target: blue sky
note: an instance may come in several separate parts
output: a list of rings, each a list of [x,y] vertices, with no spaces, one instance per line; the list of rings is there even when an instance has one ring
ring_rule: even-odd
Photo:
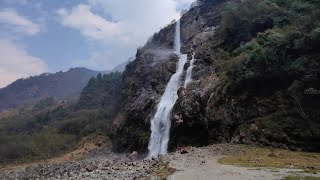
[[[65,71],[72,67],[86,67],[95,70],[106,70],[110,69],[134,56],[136,51],[137,47],[142,46],[152,34],[171,22],[171,20],[178,18],[181,10],[189,7],[193,0],[65,0],[61,1],[57,0],[0,0],[0,87],[3,87],[19,78],[23,78],[47,72]]]

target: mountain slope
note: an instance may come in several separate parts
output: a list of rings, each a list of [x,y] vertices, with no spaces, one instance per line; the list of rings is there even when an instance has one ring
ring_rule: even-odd
[[[111,72],[118,72],[116,71],[121,72],[123,72],[126,68],[126,66],[135,58],[130,57],[132,58],[127,59],[129,60],[118,65],[114,68],[113,68]]]
[[[122,104],[122,97],[121,90],[122,84],[120,71],[103,75],[99,74],[95,77],[92,77],[82,91],[78,101],[71,100],[63,101],[50,97],[44,98],[32,104],[28,104],[21,107],[0,112],[0,164],[13,162],[17,160],[21,161],[28,160],[32,160],[38,158],[48,158],[71,149],[82,137],[96,133],[108,135],[111,128],[112,121],[119,111]]]
[[[181,26],[182,52],[188,54],[190,60],[192,54],[195,54],[195,65],[192,76],[193,80],[186,88],[181,87],[179,91],[179,98],[173,110],[169,145],[170,149],[189,145],[200,146],[219,142],[252,143],[264,145],[295,149],[320,150],[320,125],[319,86],[320,82],[319,55],[320,35],[318,1],[252,0],[243,1],[211,0],[202,0],[200,5],[191,9],[181,17]],[[142,48],[138,50],[136,59],[127,66],[123,79],[125,105],[119,118],[114,122],[115,128],[113,139],[116,150],[121,151],[131,150],[146,151],[150,136],[150,121],[165,87],[171,76],[175,71],[176,57],[172,54],[175,24],[171,24],[154,35],[150,41]]]
[[[90,78],[99,74],[99,72],[91,70],[84,68],[73,68],[65,72],[58,72],[54,74],[43,74],[38,76],[34,76],[26,79],[20,79],[14,82],[8,86],[4,88],[0,89],[0,110],[16,107],[25,103],[32,103],[37,101],[45,97],[53,97],[57,99],[63,99],[71,97],[76,97],[80,95],[82,88],[86,85]]]

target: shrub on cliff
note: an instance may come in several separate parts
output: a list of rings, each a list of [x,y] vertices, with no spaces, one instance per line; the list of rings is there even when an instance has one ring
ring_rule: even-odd
[[[227,3],[222,15],[222,19],[220,27],[218,30],[218,35],[219,39],[223,42],[223,47],[228,50],[233,50],[237,48],[242,43],[248,42],[250,40],[255,37],[257,33],[265,31],[267,29],[272,28],[277,20],[278,19],[283,16],[284,12],[274,3],[264,0],[249,0],[241,2],[231,2]]]
[[[319,1],[310,1],[294,0],[287,1],[281,0],[248,0],[243,2],[229,3],[222,16],[222,22],[217,35],[221,43],[218,48],[215,66],[217,73],[223,81],[221,85],[216,87],[229,98],[224,98],[225,101],[234,100],[240,96],[248,108],[252,105],[251,109],[243,116],[252,123],[264,130],[256,134],[255,140],[259,142],[259,137],[264,144],[277,143],[286,143],[298,145],[307,144],[319,149],[318,139],[320,139],[319,105],[316,104],[320,100],[316,93],[306,94],[307,90],[312,88],[314,93],[320,88],[319,74],[320,70],[319,28],[320,18]],[[281,106],[281,110],[268,107],[268,113],[262,114],[263,107],[254,101],[261,101],[261,98],[281,100],[281,105],[274,102],[273,106]],[[251,137],[254,133],[250,132],[244,133],[240,130],[242,134],[247,134]],[[279,129],[271,129],[268,127],[275,127],[275,124]],[[249,123],[240,127],[248,126]]]

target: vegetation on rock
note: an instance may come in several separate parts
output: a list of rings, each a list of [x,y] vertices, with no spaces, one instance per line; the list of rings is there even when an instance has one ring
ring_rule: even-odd
[[[194,81],[189,84],[187,88],[179,90],[179,98],[173,111],[169,145],[171,149],[181,146],[191,145],[200,146],[220,142],[229,142],[266,145],[284,148],[309,150],[316,151],[320,149],[320,124],[319,119],[320,83],[319,76],[320,68],[319,34],[320,14],[318,1],[309,0],[305,1],[299,0],[263,0],[229,1],[203,0],[200,4],[184,14],[181,19],[181,25],[182,53],[195,53],[195,66],[193,72]],[[149,49],[157,49],[170,48],[172,44],[173,25],[170,25],[155,35],[142,50],[138,51],[137,58],[124,73],[125,97],[133,97],[134,101],[126,101],[121,122],[116,131],[113,139],[116,144],[117,150],[136,150],[143,151],[147,148],[150,121],[158,101],[162,93],[157,87],[164,87],[167,83],[163,80],[162,67],[168,62],[157,59],[159,66],[152,66],[152,70],[160,73],[152,73],[146,64],[154,62],[149,60],[156,53],[146,56],[141,55]],[[181,123],[176,123],[177,116]],[[134,100],[140,100],[139,104]]]
[[[241,3],[229,3],[222,17],[221,26],[218,30],[217,37],[222,42],[218,47],[217,59],[214,64],[218,76],[223,80],[215,90],[220,93],[222,104],[227,104],[243,108],[242,112],[229,110],[240,115],[245,122],[235,122],[240,125],[235,133],[239,133],[241,141],[245,143],[256,141],[263,144],[280,146],[287,145],[291,148],[299,147],[316,150],[320,148],[320,143],[319,101],[320,96],[315,91],[319,89],[320,55],[319,47],[320,41],[317,34],[320,22],[318,17],[320,17],[319,5],[318,1],[307,1],[293,0],[289,1],[275,0],[262,0],[258,1],[248,0]],[[306,93],[311,91],[316,93]],[[258,128],[249,128],[254,126]]]

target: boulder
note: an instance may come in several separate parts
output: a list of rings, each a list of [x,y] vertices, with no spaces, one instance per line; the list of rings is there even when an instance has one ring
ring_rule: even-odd
[[[137,151],[133,151],[129,156],[128,159],[131,161],[135,161],[139,160],[138,153]]]
[[[87,166],[86,167],[87,172],[91,172],[97,169],[98,167],[92,164],[91,164]]]

